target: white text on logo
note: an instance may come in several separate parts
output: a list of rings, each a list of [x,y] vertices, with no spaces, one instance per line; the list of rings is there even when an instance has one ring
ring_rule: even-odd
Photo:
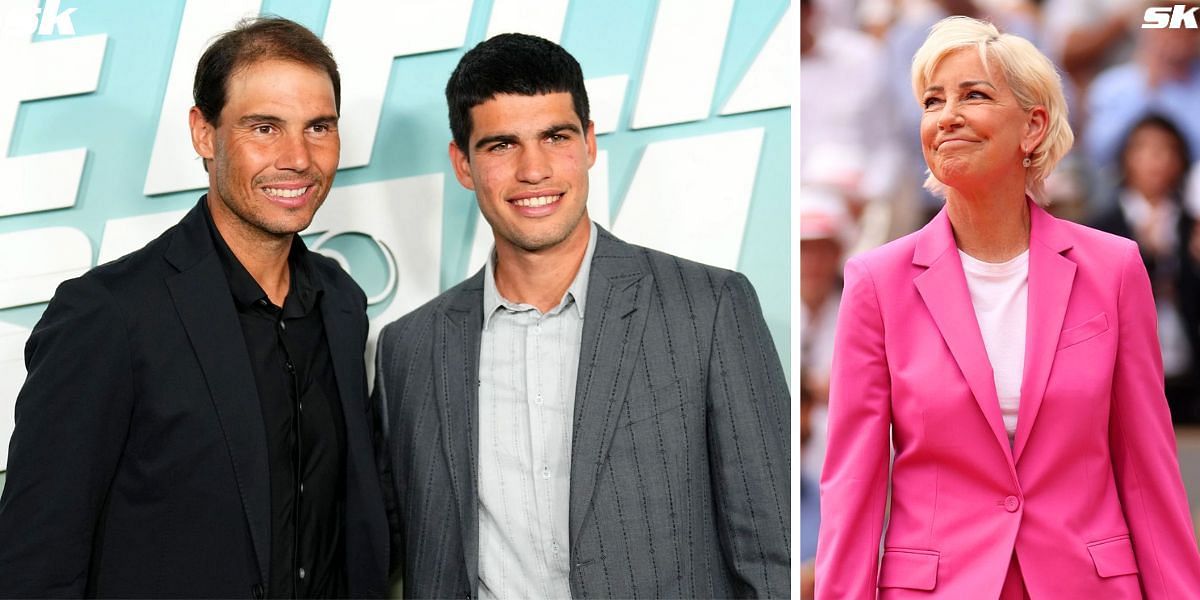
[[[1171,7],[1155,7],[1147,8],[1144,14],[1144,21],[1141,27],[1149,29],[1161,29],[1165,28],[1176,29],[1182,28],[1191,29],[1197,29],[1198,25],[1195,13],[1200,10],[1200,6],[1175,5]]]

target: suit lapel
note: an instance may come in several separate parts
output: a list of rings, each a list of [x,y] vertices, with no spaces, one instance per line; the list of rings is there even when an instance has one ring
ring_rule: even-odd
[[[356,565],[364,571],[376,566],[386,572],[386,520],[372,518],[384,512],[380,499],[379,476],[373,460],[372,434],[365,403],[367,398],[363,359],[367,325],[363,309],[354,303],[351,296],[340,291],[331,281],[324,281],[325,291],[321,298],[320,308],[327,342],[345,424],[345,513],[342,520],[346,539],[358,540],[345,548],[345,559],[354,571]],[[370,588],[355,587],[361,584],[376,585],[372,582],[355,582],[349,591],[351,596],[364,595]],[[375,560],[375,565],[364,564]]]
[[[1071,247],[1071,243],[1056,220],[1039,207],[1030,202],[1031,221],[1025,361],[1021,389],[1021,396],[1014,447],[1015,460],[1019,460],[1041,405],[1057,346],[1076,271],[1076,264],[1060,254]]]
[[[1012,457],[998,402],[993,371],[984,345],[947,214],[944,208],[921,232],[914,255],[913,264],[929,268],[914,278],[914,282],[992,431],[996,440],[1012,465]]]
[[[569,524],[572,547],[579,541],[582,524],[590,506],[600,468],[604,463],[629,384],[649,309],[653,278],[636,248],[619,240],[600,228],[590,273],[576,387],[571,462]]]
[[[363,374],[358,360],[364,350],[359,343],[359,336],[350,334],[362,328],[354,321],[354,309],[347,304],[341,295],[327,290],[321,299],[321,312],[338,389],[343,405],[365,397]],[[356,418],[355,425],[364,425],[362,418]]]
[[[474,587],[478,579],[478,551],[477,478],[479,357],[483,316],[482,269],[465,283],[460,292],[448,300],[434,332],[434,374],[441,419],[443,448],[450,470],[452,486],[459,518],[468,581]]]
[[[270,528],[269,469],[263,420],[255,382],[242,332],[231,297],[226,276],[213,246],[202,210],[206,210],[203,200],[182,220],[164,256],[179,272],[167,278],[166,285],[202,370],[229,453],[261,576],[264,581],[268,580]]]
[[[342,294],[336,293],[327,282],[326,291],[322,296],[320,308],[338,390],[346,424],[347,443],[355,449],[348,452],[348,459],[369,456],[374,452],[367,443],[371,439],[362,403],[366,398],[364,374],[362,364],[364,333],[355,316],[356,310]],[[348,466],[352,466],[353,461],[348,460]]]

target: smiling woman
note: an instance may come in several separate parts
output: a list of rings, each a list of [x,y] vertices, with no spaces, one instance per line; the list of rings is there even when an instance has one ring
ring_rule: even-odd
[[[922,95],[924,112],[921,122],[922,150],[933,177],[960,195],[971,194],[991,188],[996,182],[1011,183],[1018,191],[1012,196],[1020,198],[1025,182],[1023,160],[1046,133],[1046,109],[1038,105],[1028,111],[1028,122],[1025,127],[1011,127],[1027,115],[1001,73],[992,74],[978,54],[970,51],[957,51],[944,58],[932,74]]]
[[[988,31],[973,31],[952,24],[969,19],[952,18],[945,21],[915,55],[912,68],[913,91],[925,110],[921,123],[922,148],[931,172],[924,186],[938,196],[946,196],[948,184],[933,171],[936,153],[931,157],[930,144],[953,139],[971,139],[974,127],[989,128],[988,123],[1004,123],[1008,134],[1015,136],[1033,136],[1014,145],[1010,142],[1004,147],[1023,153],[1016,163],[1020,165],[1020,171],[1010,171],[1004,182],[1023,181],[1025,189],[1034,200],[1044,204],[1043,182],[1072,145],[1074,137],[1067,119],[1067,105],[1054,65],[1025,39],[1006,34],[1001,44],[998,30],[987,24]],[[1026,116],[1017,116],[1017,110],[1027,114],[1030,120],[1024,128],[1014,126]],[[963,193],[972,193],[969,185],[957,186]],[[985,45],[979,43],[981,35],[990,41]],[[1002,167],[1014,167],[1013,161],[1007,161]]]
[[[1060,81],[1053,65],[1027,40],[999,32],[990,23],[954,16],[938,23],[913,59],[913,89],[923,113],[920,128],[922,149],[930,174],[925,186],[946,199],[945,208],[922,230],[848,261],[838,323],[829,396],[828,443],[821,484],[821,524],[816,570],[818,598],[909,597],[917,589],[930,598],[1167,598],[1200,590],[1200,562],[1175,454],[1175,442],[1165,398],[1151,287],[1135,243],[1052,217],[1041,206],[1044,180],[1073,143]]]

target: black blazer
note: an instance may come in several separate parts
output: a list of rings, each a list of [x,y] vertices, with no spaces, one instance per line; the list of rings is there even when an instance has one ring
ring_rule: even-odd
[[[16,402],[16,428],[10,444],[9,471],[0,504],[0,597],[261,597],[269,579],[270,505],[266,436],[254,379],[231,293],[202,211],[207,210],[204,198],[179,223],[140,250],[61,285],[26,345],[28,376]],[[321,309],[345,417],[347,446],[344,538],[350,596],[379,598],[387,593],[387,525],[373,454],[363,356],[368,327],[363,291],[333,261],[313,253],[314,272],[325,288]]]
[[[1143,249],[1142,257],[1152,281],[1164,275],[1174,280],[1178,296],[1178,305],[1186,327],[1186,336],[1191,346],[1194,361],[1200,360],[1200,265],[1192,258],[1188,246],[1196,221],[1182,209],[1176,228],[1178,242],[1174,256],[1175,265],[1163,265]],[[1119,204],[1101,215],[1093,224],[1095,228],[1136,241],[1136,237]]]
[[[1174,283],[1177,295],[1177,307],[1180,313],[1191,352],[1193,368],[1178,381],[1170,382],[1167,387],[1168,400],[1171,405],[1172,417],[1176,422],[1200,422],[1200,404],[1195,397],[1200,381],[1197,375],[1197,367],[1200,363],[1200,265],[1192,258],[1188,245],[1196,222],[1185,210],[1181,210],[1176,229],[1178,243],[1174,253],[1172,264],[1165,264],[1139,246],[1144,263],[1152,280],[1169,279]],[[1136,237],[1119,204],[1098,217],[1091,225],[1095,228],[1136,241]]]

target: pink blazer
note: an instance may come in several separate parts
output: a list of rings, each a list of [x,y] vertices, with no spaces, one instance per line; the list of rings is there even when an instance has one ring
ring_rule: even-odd
[[[1015,442],[1011,447],[1003,425],[993,378],[945,209],[922,230],[848,261],[838,325],[829,404],[828,448],[821,480],[822,517],[816,565],[818,599],[922,598],[997,599],[1015,550],[1030,597],[1059,599],[1200,598],[1200,558],[1178,467],[1173,430],[1165,400],[1154,304],[1147,275],[1134,242],[1055,218],[1032,203],[1026,352]]]

